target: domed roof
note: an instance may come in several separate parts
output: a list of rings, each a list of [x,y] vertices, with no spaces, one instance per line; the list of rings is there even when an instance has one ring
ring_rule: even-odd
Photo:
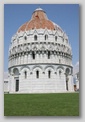
[[[44,10],[40,8],[37,8],[33,13],[30,21],[29,21],[25,23],[18,29],[18,33],[22,31],[26,31],[31,30],[36,28],[37,29],[41,29],[39,28],[45,29],[46,28],[50,30],[54,30],[58,29],[59,27],[58,25],[58,28],[56,28],[55,24],[47,18],[47,16]],[[62,30],[62,29],[61,28],[61,30]]]

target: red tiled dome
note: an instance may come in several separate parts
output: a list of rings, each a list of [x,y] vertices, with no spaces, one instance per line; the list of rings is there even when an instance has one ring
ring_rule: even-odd
[[[31,20],[22,25],[18,30],[19,31],[17,32],[26,31],[36,28],[37,29],[43,28],[42,29],[48,28],[46,29],[55,30],[56,29],[55,25],[49,20],[48,19],[45,12],[40,8],[38,9],[37,9],[33,12]]]

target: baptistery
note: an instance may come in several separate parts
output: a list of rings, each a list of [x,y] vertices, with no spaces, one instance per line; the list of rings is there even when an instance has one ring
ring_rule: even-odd
[[[52,21],[48,19],[46,13],[43,9],[39,8],[32,13],[32,15],[31,19],[19,27],[15,35],[12,37],[11,42],[9,48],[9,64],[8,68],[9,74],[9,84],[10,84],[9,88],[9,92],[12,93],[55,93],[60,92],[73,91],[73,84],[72,69],[73,71],[72,62],[72,51],[67,34],[63,31],[61,27]]]

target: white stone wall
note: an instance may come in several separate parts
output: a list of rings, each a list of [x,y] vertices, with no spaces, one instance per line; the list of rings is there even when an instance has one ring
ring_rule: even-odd
[[[4,93],[10,92],[9,91],[9,79],[4,79]]]
[[[9,73],[10,75],[9,80],[10,86],[9,84],[10,93],[16,93],[16,84],[16,80],[19,80],[19,89],[17,92],[24,93],[45,93],[50,92],[48,93],[57,92],[66,92],[66,69],[68,68],[70,72],[69,72],[68,76],[69,78],[68,87],[68,91],[73,91],[72,74],[71,69],[72,71],[72,53],[68,38],[66,34],[65,33],[58,30],[51,30],[53,31],[46,29],[35,29],[29,31],[17,33],[12,37],[11,44],[9,48]],[[39,78],[36,78],[36,71],[39,71]],[[48,71],[51,71],[51,75],[49,79],[48,75]],[[37,40],[34,39],[35,34],[37,36]],[[47,37],[49,38],[45,39],[45,35],[49,36]],[[25,71],[27,74],[26,79],[25,77]],[[57,41],[55,38],[57,35]],[[26,40],[25,38],[26,36]]]
[[[19,65],[19,64],[36,63],[40,62],[43,63],[43,62],[48,63],[46,62],[53,63],[59,63],[59,59],[60,59],[62,64],[71,65],[72,65],[72,55],[71,48],[69,44],[69,40],[68,42],[67,37],[65,34],[61,34],[60,31],[57,35],[57,40],[55,40],[56,33],[56,29],[55,31],[51,31],[46,29],[47,30],[41,29],[37,29],[35,30],[31,30],[27,32],[25,32],[17,33],[12,39],[11,45],[9,49],[9,67]],[[33,60],[32,55],[32,51],[34,51],[36,53],[35,56],[35,61]],[[48,59],[48,51],[52,52],[51,53],[50,59]],[[46,41],[45,39],[45,35],[48,35],[48,39]],[[37,35],[37,40],[34,40],[34,36]],[[26,35],[27,40],[23,39],[25,38]]]
[[[67,91],[66,88],[66,79],[65,72],[66,68],[69,68],[71,73],[71,67],[69,67],[58,65],[36,65],[38,66],[34,65],[24,65],[26,66],[17,67],[17,68],[19,72],[18,76],[17,74],[10,75],[11,79],[10,80],[10,93],[14,93],[15,92],[16,94],[16,79],[20,80],[19,81],[19,91],[17,92],[22,93],[44,93],[59,92],[65,92]],[[68,90],[69,91],[73,91],[73,83],[71,77],[72,79],[72,75],[69,75],[69,79]],[[36,77],[36,73],[37,69],[39,72],[39,78]],[[50,78],[48,76],[48,72],[50,69],[51,73]],[[27,72],[27,76],[25,79],[25,70]],[[14,68],[13,67],[12,72],[14,72]],[[61,73],[58,72],[62,71],[61,72]]]
[[[74,82],[73,84],[73,79],[72,75],[68,75],[70,76],[67,78],[69,78],[68,85],[68,90],[70,91],[74,91],[74,85],[73,87]]]
[[[76,83],[77,90],[79,90],[79,80],[77,80]]]

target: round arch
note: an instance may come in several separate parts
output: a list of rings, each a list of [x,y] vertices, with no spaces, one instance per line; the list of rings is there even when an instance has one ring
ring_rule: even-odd
[[[21,77],[24,77],[22,78],[27,79],[30,74],[30,68],[28,66],[25,66],[21,67],[20,73]]]
[[[43,70],[42,66],[40,66],[36,65],[38,66],[33,66],[32,71],[36,69],[38,69],[42,71],[43,71]]]
[[[49,65],[45,67],[44,70],[44,71],[48,70],[55,71],[55,70],[54,66],[49,66]]]
[[[24,69],[25,68],[29,69],[30,71],[30,67],[26,66],[22,66],[20,69],[20,71]]]
[[[18,68],[14,68],[13,71],[14,75],[19,75],[19,69]]]
[[[60,69],[64,70],[64,67],[62,66],[58,66],[57,69],[62,68]]]
[[[71,69],[67,68],[66,67],[65,72],[68,76],[70,74],[70,70]]]
[[[42,67],[40,66],[34,66],[32,70],[32,71],[34,78],[36,78],[40,79],[41,77],[42,71]]]
[[[61,74],[62,72],[64,75],[64,67],[63,66],[59,66],[56,68],[57,74]]]

